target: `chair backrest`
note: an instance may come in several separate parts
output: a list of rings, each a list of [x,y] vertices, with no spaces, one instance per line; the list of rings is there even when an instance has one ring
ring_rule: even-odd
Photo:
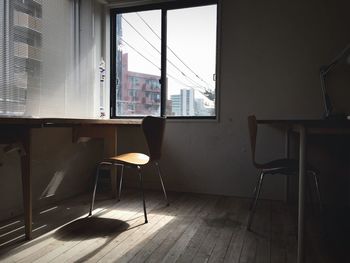
[[[251,148],[252,160],[253,164],[256,165],[255,158],[256,143],[257,131],[257,124],[256,117],[253,115],[249,116],[248,117],[248,124],[250,139]]]
[[[166,119],[162,117],[158,117],[148,116],[143,119],[142,124],[142,128],[148,145],[150,157],[150,161],[157,160],[161,159],[161,154],[163,138],[165,127],[165,121]]]

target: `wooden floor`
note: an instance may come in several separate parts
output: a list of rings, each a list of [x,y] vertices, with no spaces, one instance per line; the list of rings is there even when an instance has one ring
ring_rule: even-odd
[[[0,227],[0,262],[153,262],[274,262],[278,263],[289,262],[296,262],[296,229],[295,218],[284,203],[275,201],[263,201],[259,202],[251,232],[246,230],[246,225],[249,209],[249,200],[231,197],[196,194],[170,193],[170,206],[166,206],[161,192],[146,192],[149,224],[144,224],[144,220],[140,193],[136,191],[128,191],[119,203],[99,196],[93,217],[86,217],[89,203],[88,195],[72,199],[51,208],[35,213],[33,226],[35,239],[29,242],[22,242],[23,224],[22,220],[14,220],[2,223]],[[307,239],[307,262],[333,262],[317,241],[318,237],[316,233]],[[309,222],[308,227],[312,229],[316,225]]]

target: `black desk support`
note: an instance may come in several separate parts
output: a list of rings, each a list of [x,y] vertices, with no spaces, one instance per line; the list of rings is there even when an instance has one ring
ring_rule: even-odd
[[[350,134],[350,121],[346,119],[323,119],[301,120],[303,119],[295,120],[289,120],[285,119],[275,120],[262,119],[256,121],[260,124],[278,126],[286,130],[287,132],[291,129],[299,133],[299,166],[298,205],[298,247],[297,262],[300,263],[304,262],[305,252],[304,236],[305,230],[305,182],[306,172],[307,150],[307,136],[313,134],[333,135],[346,134]]]

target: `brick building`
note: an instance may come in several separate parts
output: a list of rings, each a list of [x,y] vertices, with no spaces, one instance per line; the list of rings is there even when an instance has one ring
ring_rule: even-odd
[[[121,73],[122,79],[118,82],[121,83],[121,87],[118,92],[117,101],[118,110],[120,115],[159,115],[160,109],[160,103],[161,97],[159,78],[160,80],[160,76],[153,75],[136,72],[128,71],[128,54],[122,54],[122,71]]]

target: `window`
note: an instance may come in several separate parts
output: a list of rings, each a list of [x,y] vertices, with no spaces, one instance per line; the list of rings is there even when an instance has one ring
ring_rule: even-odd
[[[148,115],[189,118],[216,118],[216,61],[217,19],[217,1],[211,1],[202,1],[199,5],[197,0],[191,4],[168,3],[149,6],[133,7],[113,9],[111,13],[112,24],[111,29],[112,38],[111,79],[111,117],[140,117]],[[135,100],[129,94],[132,89],[138,89],[138,102],[131,113],[129,104]]]
[[[0,6],[0,116],[52,117],[94,117],[94,91],[94,68],[92,56],[93,52],[91,33],[92,15],[88,9],[88,1],[70,0],[2,0]],[[84,21],[88,27],[81,23],[82,9],[84,9]],[[80,62],[85,66],[80,68]]]
[[[137,90],[130,89],[129,93],[131,97],[137,97]]]

